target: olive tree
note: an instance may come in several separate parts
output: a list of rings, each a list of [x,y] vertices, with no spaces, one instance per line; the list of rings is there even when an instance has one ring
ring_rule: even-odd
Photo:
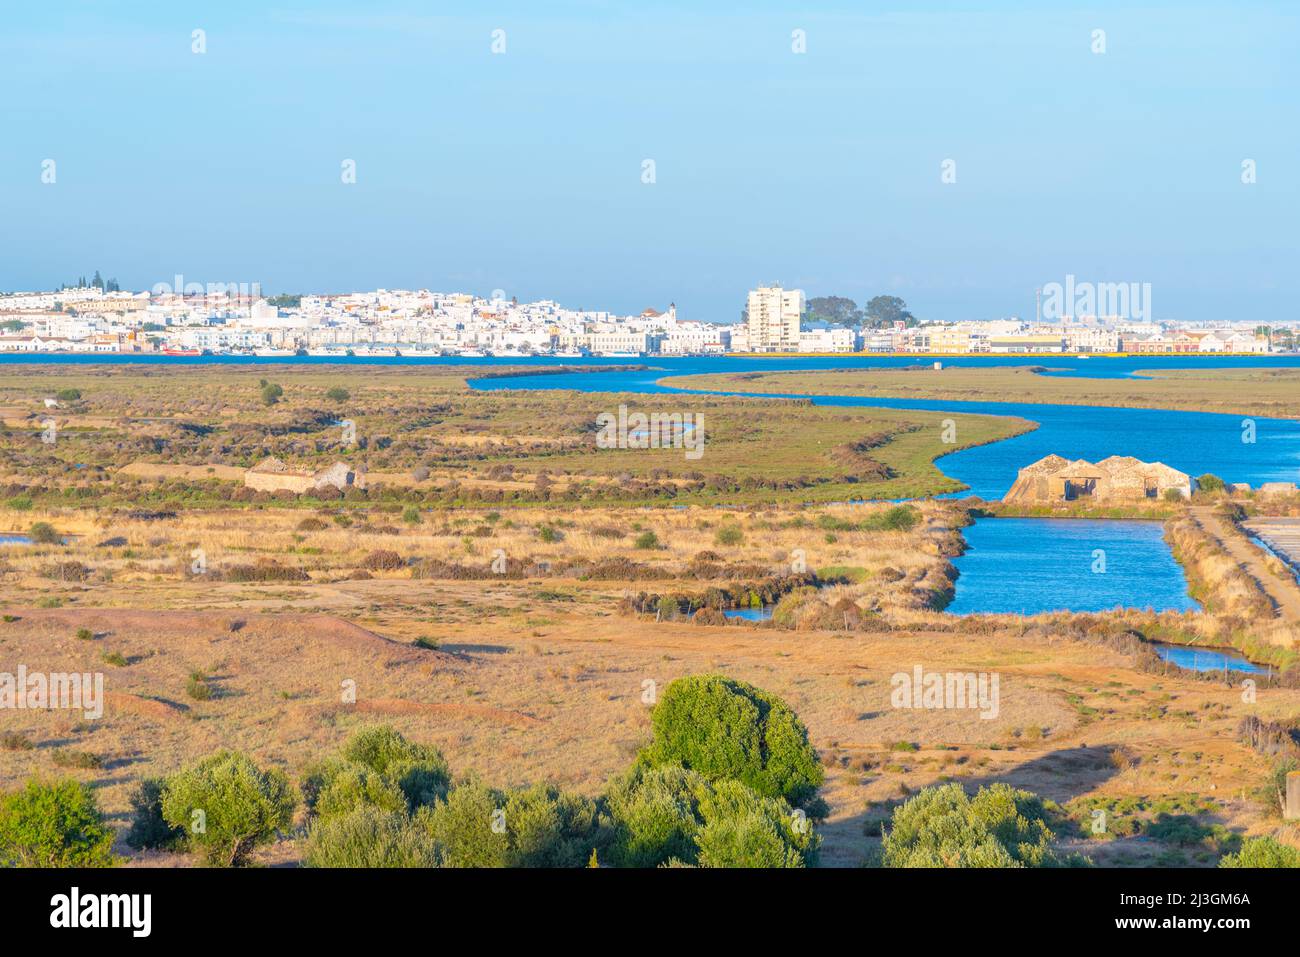
[[[255,847],[273,841],[277,831],[289,825],[296,801],[286,776],[278,770],[258,768],[246,755],[222,750],[168,779],[162,795],[163,818],[173,827],[185,829],[191,845],[201,852],[208,864],[242,867]]]

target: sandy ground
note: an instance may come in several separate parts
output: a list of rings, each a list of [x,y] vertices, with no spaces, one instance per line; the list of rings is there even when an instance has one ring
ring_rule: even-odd
[[[443,749],[457,774],[473,770],[499,786],[546,780],[595,795],[648,739],[650,693],[681,675],[714,670],[752,682],[783,696],[803,718],[828,770],[824,864],[854,866],[867,854],[873,806],[949,777],[974,784],[1002,779],[1060,801],[1091,794],[1157,796],[1193,792],[1222,802],[1216,816],[1238,828],[1260,827],[1259,807],[1245,796],[1258,785],[1267,762],[1235,740],[1235,726],[1247,714],[1278,718],[1300,710],[1300,692],[1267,690],[1248,705],[1237,687],[1136,673],[1121,655],[1062,640],[926,633],[871,635],[664,623],[620,617],[612,609],[625,586],[560,581],[462,582],[375,580],[316,585],[144,584],[114,596],[128,608],[9,609],[0,629],[0,660],[52,671],[104,671],[109,697],[104,717],[94,721],[66,712],[0,712],[0,730],[19,730],[38,746],[3,754],[0,784],[8,788],[29,777],[71,773],[93,783],[116,823],[125,825],[129,789],[139,777],[163,774],[223,746],[242,749],[293,774],[338,747],[353,728],[382,720]],[[891,707],[891,677],[918,667],[999,675],[998,716],[986,719],[974,710],[919,710]],[[52,761],[59,749],[88,750],[105,758],[102,769],[61,772]],[[183,689],[194,670],[207,673],[218,694],[210,701],[192,701]],[[421,634],[442,643],[437,651],[410,645]],[[293,847],[281,846],[267,860],[293,859]],[[128,660],[121,668],[103,663],[112,651]],[[356,704],[344,701],[349,682],[355,682]],[[572,602],[541,597],[562,592],[576,596]],[[167,598],[172,610],[142,610]],[[89,641],[75,637],[81,627],[95,633]]]

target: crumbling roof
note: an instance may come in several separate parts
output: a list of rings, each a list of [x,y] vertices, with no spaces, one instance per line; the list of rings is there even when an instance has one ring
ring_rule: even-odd
[[[305,475],[307,473],[289,468],[282,460],[275,456],[268,456],[256,465],[251,468],[250,471],[261,473],[274,474],[298,474]]]
[[[1111,456],[1094,463],[1083,459],[1069,460],[1059,455],[1051,454],[1019,470],[1024,475],[1053,475],[1065,473],[1088,472],[1103,472],[1113,476],[1125,473],[1149,475],[1158,473],[1173,478],[1188,478],[1185,474],[1160,462],[1148,463],[1131,456]]]
[[[1049,455],[1021,469],[1021,473],[1052,473],[1069,464],[1068,460],[1061,456],[1054,454]]]

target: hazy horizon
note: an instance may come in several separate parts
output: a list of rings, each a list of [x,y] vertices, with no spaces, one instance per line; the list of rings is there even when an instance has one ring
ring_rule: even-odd
[[[510,2],[487,14],[457,3],[432,16],[418,3],[283,3],[269,13],[242,1],[199,12],[151,2],[108,12],[89,2],[8,11],[0,54],[7,122],[0,154],[0,201],[8,226],[0,243],[0,290],[52,288],[97,270],[136,291],[167,281],[258,282],[270,294],[416,287],[551,300],[626,315],[676,302],[682,319],[735,321],[750,287],[775,280],[813,296],[900,295],[918,318],[948,321],[1034,315],[1034,288],[1062,280],[1151,283],[1155,318],[1200,322],[1297,318],[1286,288],[1297,257],[1297,13],[1279,2],[1226,12],[1160,0],[1133,11],[1067,3],[1040,10],[1028,2],[896,3],[866,15],[845,4],[764,3],[698,13],[678,2],[659,11],[573,0],[539,10]],[[341,181],[344,162],[355,161],[355,184]],[[1253,161],[1257,181],[1242,182],[1244,161]],[[42,182],[45,161],[54,160],[55,182]],[[951,159],[956,182],[941,178]]]

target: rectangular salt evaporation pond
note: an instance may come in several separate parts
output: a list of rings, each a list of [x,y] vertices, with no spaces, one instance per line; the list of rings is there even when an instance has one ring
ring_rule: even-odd
[[[1198,609],[1197,603],[1189,596],[1185,576],[1162,537],[1162,523],[1151,521],[1014,518],[985,518],[962,530],[969,547],[964,555],[953,561],[960,573],[955,586],[955,597],[946,610],[954,614],[1000,613],[1033,614],[1052,611],[1097,612],[1118,607],[1178,611]]]

